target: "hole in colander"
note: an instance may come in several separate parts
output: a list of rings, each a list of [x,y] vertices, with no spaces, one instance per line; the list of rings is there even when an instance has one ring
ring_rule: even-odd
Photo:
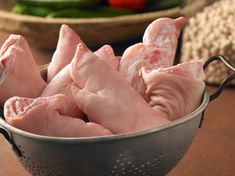
[[[149,160],[140,162],[136,162],[129,159],[128,154],[124,153],[120,154],[119,154],[115,161],[111,170],[109,176],[117,176],[121,175],[130,176],[155,176],[155,174],[159,168],[159,165],[165,154],[164,153],[160,153],[159,155],[149,158]]]
[[[23,150],[21,146],[18,146],[22,153],[22,157],[19,158],[19,160],[22,164],[24,168],[25,168],[34,176],[46,176],[44,175],[53,176],[61,176],[61,167],[56,165],[57,166],[53,166],[43,165],[37,164],[37,162],[33,160],[32,160],[30,156],[27,156],[27,153]]]

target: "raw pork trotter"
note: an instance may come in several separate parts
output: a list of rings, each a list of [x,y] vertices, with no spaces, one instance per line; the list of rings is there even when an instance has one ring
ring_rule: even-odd
[[[70,28],[66,25],[62,25],[60,29],[59,39],[57,45],[56,51],[54,53],[51,61],[48,67],[48,73],[47,82],[50,82],[55,75],[63,68],[70,63],[73,57],[78,43],[82,42],[82,41],[78,35]]]
[[[127,48],[124,53],[121,59],[119,69],[121,73],[132,86],[139,92],[141,96],[146,99],[145,90],[146,92],[146,86],[143,80],[141,73],[141,68],[144,67],[150,70],[156,69],[160,67],[168,67],[173,65],[174,60],[178,42],[178,38],[181,30],[184,24],[184,17],[180,17],[176,19],[164,18],[160,18],[156,20],[149,25],[145,31],[143,38],[143,43],[138,43]]]
[[[64,115],[67,114],[68,108],[67,99],[66,95],[58,94],[50,97],[36,98],[37,99],[18,97],[13,97],[7,100],[4,107],[4,115],[8,123],[18,128],[32,133],[49,136],[68,137],[76,137],[99,136],[110,135],[112,134],[109,130],[105,129],[101,126],[92,122],[87,122],[87,123],[80,119]]]
[[[108,129],[115,134],[122,133],[133,132],[153,127],[167,123],[168,120],[158,115],[148,104],[130,85],[120,74],[119,72],[110,67],[89,50],[84,44],[79,44],[72,63],[71,72],[72,78],[76,84],[71,88],[79,107],[87,114],[90,121],[95,122]]]
[[[78,43],[83,43],[82,39],[77,35],[75,31],[74,31],[66,25],[62,25],[60,29],[59,39],[57,45],[56,51],[54,53],[51,61],[48,67],[48,73],[47,82],[50,82],[56,74],[60,72],[64,67],[70,63],[74,55]],[[111,46],[107,45],[105,45],[95,52],[95,54],[105,61],[109,63],[109,65],[115,69],[117,69],[119,62],[117,58],[116,58],[113,50]]]
[[[67,98],[68,110],[65,115],[79,118],[83,118],[85,115],[78,107],[74,98],[71,91],[71,85],[73,81],[70,75],[70,68],[71,64],[67,64],[63,69],[58,72],[48,84],[40,96],[42,97],[46,97],[51,96],[58,94],[62,94],[66,95]]]
[[[9,98],[13,96],[22,96],[34,98],[39,96],[46,85],[46,82],[42,78],[39,70],[35,62],[27,42],[22,36],[18,35],[10,35],[3,45],[0,51],[0,105],[3,106],[4,102]]]
[[[142,68],[143,76],[144,80],[147,86],[147,94],[149,101],[149,103],[153,109],[164,117],[168,118],[171,121],[184,116],[192,112],[197,108],[201,101],[201,97],[205,88],[204,77],[203,65],[202,61],[191,61],[174,66],[166,68],[160,68],[149,72]]]
[[[95,52],[93,53],[96,55],[107,64],[112,68],[116,70],[118,69],[119,65],[119,61],[117,57],[116,57],[112,47],[109,45],[104,45]]]
[[[80,118],[84,118],[85,114],[80,110],[71,92],[71,85],[73,81],[70,75],[70,70],[71,64],[69,63],[56,74],[48,84],[41,95],[41,97],[45,97],[54,95],[58,94],[62,94],[67,95],[69,107],[68,105],[69,110],[66,115],[75,117]],[[104,45],[94,53],[100,58],[98,59],[100,59],[107,63],[110,67],[116,70],[118,66],[119,62],[117,58],[115,56],[112,47],[108,45]],[[72,56],[71,55],[71,51],[73,51],[74,49],[73,55],[75,51],[77,46],[76,43],[72,43],[68,46],[63,46],[66,47],[64,51],[56,50],[54,56],[53,55],[54,60],[54,64],[51,64],[51,68],[57,62],[61,62],[59,61],[63,58],[59,58],[64,55],[66,55],[72,57],[68,60],[72,60],[74,55]],[[63,42],[63,40],[59,40],[61,41],[58,41],[59,45],[63,45],[59,43]],[[74,33],[71,34],[75,35],[77,34],[72,31],[69,31]],[[64,27],[62,25],[62,32]],[[59,66],[62,63],[58,63]],[[71,47],[68,50],[67,48]],[[78,35],[77,38],[79,38]]]

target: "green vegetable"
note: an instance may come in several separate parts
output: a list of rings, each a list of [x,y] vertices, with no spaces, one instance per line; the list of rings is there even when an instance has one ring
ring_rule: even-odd
[[[180,5],[182,0],[148,0],[148,4],[146,5],[153,7],[151,8],[160,9],[164,9],[171,8],[177,6],[179,6]]]
[[[51,7],[61,9],[59,8],[73,7],[71,8],[78,7],[88,7],[95,6],[101,3],[103,1],[101,0],[14,0],[17,2],[24,5],[37,6]]]
[[[67,9],[55,11],[47,15],[48,18],[86,18],[103,17],[111,17],[123,15],[131,14],[135,13],[133,11],[124,9],[120,9],[105,7],[99,7],[101,8],[93,9],[71,9]]]
[[[56,10],[54,9],[49,7],[33,6],[27,5],[17,4],[13,7],[12,12],[15,13],[27,15],[39,16],[44,17],[53,12],[54,11]]]
[[[23,14],[37,16],[52,18],[81,18],[104,17],[111,17],[131,14],[158,10],[170,8],[181,5],[181,0],[148,0],[147,6],[143,10],[137,11],[132,11],[132,10],[116,8],[108,6],[107,2],[104,0],[15,0],[17,3],[12,10],[13,13]]]

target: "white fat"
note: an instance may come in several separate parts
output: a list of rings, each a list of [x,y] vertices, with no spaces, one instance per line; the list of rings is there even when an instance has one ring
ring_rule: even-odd
[[[11,45],[8,49],[8,50],[5,51],[2,55],[0,59],[0,63],[1,62],[4,60],[9,58],[15,53],[16,47],[12,46]]]
[[[175,26],[176,25],[170,24],[167,25],[165,25],[164,30],[161,31],[156,38],[155,45],[156,46],[160,48],[164,47],[164,46],[168,45],[168,46],[172,44],[171,37],[168,36],[174,34],[177,30]]]

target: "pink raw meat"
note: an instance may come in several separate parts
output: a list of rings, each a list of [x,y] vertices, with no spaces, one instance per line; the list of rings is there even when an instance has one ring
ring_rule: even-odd
[[[39,70],[35,62],[27,42],[22,36],[18,35],[10,35],[3,45],[0,52],[0,105],[3,106],[4,102],[9,98],[13,96],[24,96],[33,98],[39,96],[46,85],[46,82],[42,78]]]
[[[143,43],[147,45],[152,45],[158,48],[165,48],[169,50],[170,53],[171,51],[171,55],[175,55],[176,47],[178,42],[178,38],[180,34],[181,30],[184,25],[185,21],[183,17],[180,17],[175,19],[167,18],[160,18],[154,21],[146,28],[143,38]]]
[[[143,76],[144,80],[147,86],[147,95],[149,98],[149,103],[153,109],[164,117],[168,118],[171,121],[187,115],[193,111],[197,108],[201,101],[201,97],[202,97],[205,86],[204,79],[204,74],[202,61],[191,61],[174,66],[166,68],[160,68],[149,72],[142,68]]]
[[[124,53],[121,59],[119,69],[122,74],[131,85],[146,99],[146,95],[145,93],[146,89],[146,85],[144,84],[143,79],[141,73],[141,68],[144,67],[150,70],[155,69],[161,67],[167,67],[173,65],[173,63],[177,46],[178,40],[179,35],[184,23],[184,19],[185,18],[181,17],[176,19],[165,18],[161,18],[156,20],[149,25],[146,30],[143,37],[143,43],[138,43],[127,48]]]
[[[79,118],[84,118],[84,114],[79,108],[71,92],[71,85],[73,81],[70,75],[70,70],[71,64],[67,64],[63,69],[58,72],[48,84],[41,95],[41,97],[45,97],[50,96],[57,94],[63,94],[67,96],[68,97],[68,101],[69,107],[68,105],[69,110],[67,115]],[[118,65],[118,61],[114,54],[113,50],[112,50],[111,46],[105,45],[95,52],[95,53],[101,60],[105,61],[108,65],[114,69],[117,69]],[[64,54],[66,54],[65,52],[64,50]]]
[[[73,57],[78,43],[82,42],[82,41],[78,35],[70,28],[66,25],[62,25],[60,31],[59,38],[56,50],[48,67],[48,73],[47,82],[50,82],[55,75],[64,67],[71,62],[71,61]]]
[[[154,127],[167,123],[168,120],[157,115],[157,114],[118,72],[110,67],[89,50],[85,45],[79,44],[74,58],[72,63],[71,72],[71,76],[75,83],[75,85],[71,88],[78,105],[88,116],[89,121],[95,122],[117,134],[137,131]]]
[[[65,115],[79,118],[83,118],[85,116],[84,114],[78,107],[71,92],[71,85],[73,81],[70,75],[70,68],[71,64],[67,64],[63,69],[58,72],[48,84],[40,96],[42,97],[46,97],[51,96],[58,94],[62,94],[66,95],[68,99],[67,101],[68,105],[68,109],[69,109]]]
[[[87,123],[80,119],[64,115],[67,114],[68,109],[67,98],[63,94],[59,94],[54,96],[34,99],[29,98],[17,97],[13,97],[7,100],[4,107],[4,115],[7,122],[17,128],[33,133],[41,135],[61,137],[77,137],[98,136],[111,135],[112,133],[108,130],[97,124],[92,122],[87,122]]]
[[[166,59],[165,61],[166,56],[162,49],[159,49],[155,47],[151,46],[146,46],[146,45],[142,43],[138,43],[134,45],[133,45],[127,49],[125,51],[120,62],[120,66],[119,69],[121,73],[132,86],[134,89],[138,91],[141,96],[145,99],[146,99],[146,95],[145,90],[146,92],[146,86],[143,80],[141,73],[141,68],[144,67],[147,69],[151,70],[159,67],[165,65]]]
[[[95,54],[102,60],[107,63],[110,67],[116,70],[117,70],[119,65],[119,61],[117,57],[116,57],[114,52],[111,46],[109,45],[105,45],[103,46],[94,53]]]

